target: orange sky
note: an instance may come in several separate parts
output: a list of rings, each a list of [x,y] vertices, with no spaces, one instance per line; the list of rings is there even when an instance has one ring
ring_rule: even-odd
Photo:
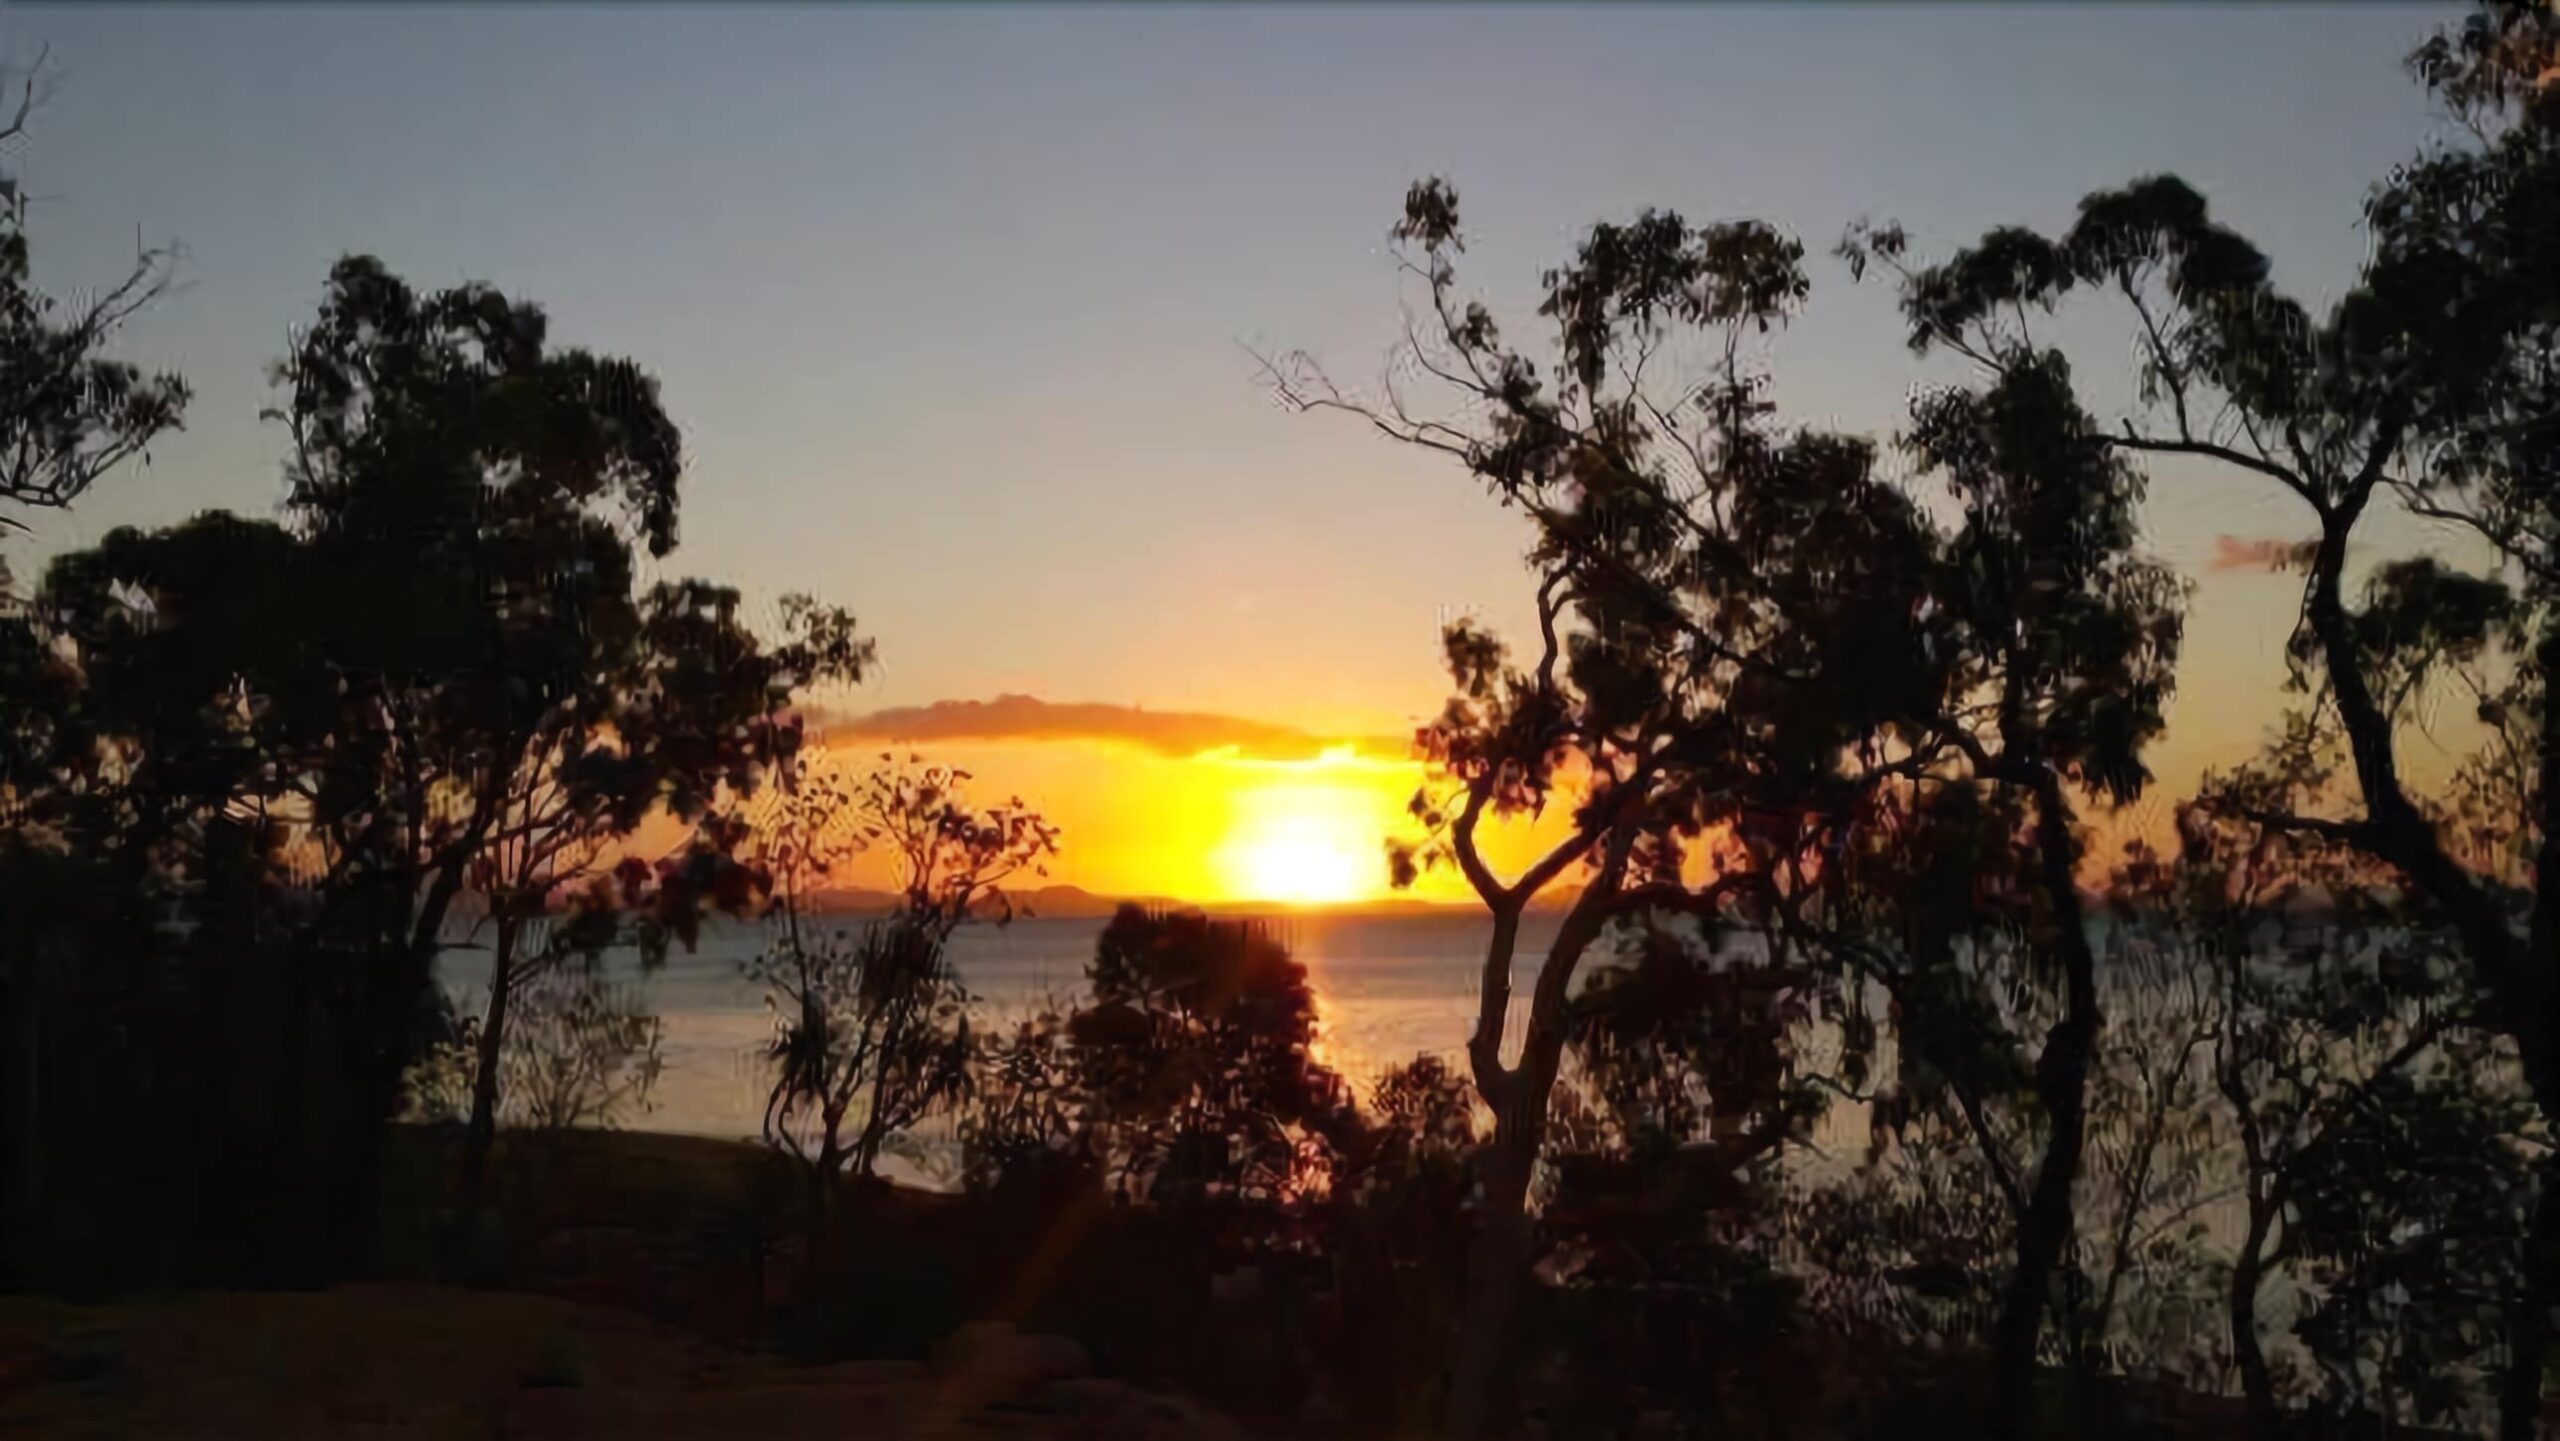
[[[1335,902],[1370,900],[1390,895],[1385,846],[1389,836],[1412,834],[1405,806],[1424,776],[1420,764],[1345,744],[1285,760],[1254,754],[1232,746],[1176,755],[1117,737],[1057,736],[940,742],[912,747],[928,758],[972,772],[971,792],[982,804],[1018,795],[1066,828],[1050,879],[1109,896],[1157,896],[1202,903],[1246,901]],[[1561,831],[1568,817],[1561,806],[1540,821],[1494,827],[1487,836],[1487,856],[1505,869],[1524,865]],[[1421,899],[1464,902],[1473,897],[1459,878],[1443,870],[1426,876],[1410,894]],[[848,760],[867,763],[880,747],[874,739],[837,738]],[[851,883],[877,885],[886,879],[877,866],[857,865]]]
[[[2306,26],[2296,10],[2202,7],[1871,11],[1726,7],[1484,11],[1455,45],[1440,12],[1311,8],[1042,12],[988,6],[636,13],[601,47],[586,13],[528,7],[273,14],[55,7],[21,17],[71,75],[24,158],[39,206],[38,280],[58,295],[116,278],[137,232],[184,243],[183,284],[124,330],[119,356],[188,377],[188,423],[138,468],[0,545],[18,576],[120,524],[169,524],[211,507],[270,514],[283,450],[269,366],[339,254],[371,251],[421,287],[484,279],[548,308],[556,341],[632,358],[658,380],[688,454],[683,546],[666,570],[742,584],[752,608],[797,590],[854,608],[882,661],[843,713],[1028,696],[1183,707],[1200,715],[1141,721],[1093,706],[1067,724],[944,726],[916,746],[1042,808],[1066,828],[1056,878],[1095,890],[1219,901],[1264,892],[1382,894],[1382,846],[1418,776],[1383,746],[1440,706],[1439,624],[1465,612],[1516,638],[1530,627],[1525,522],[1443,458],[1390,445],[1356,422],[1286,414],[1246,350],[1308,349],[1361,390],[1398,333],[1398,278],[1382,241],[1409,180],[1443,172],[1466,196],[1466,290],[1530,335],[1543,272],[1590,222],[1669,205],[1697,220],[1761,217],[1819,249],[1855,216],[1899,219],[1931,256],[2003,222],[2060,228],[2090,188],[2176,172],[2275,257],[2278,283],[2317,308],[2351,280],[2365,253],[2360,197],[2444,125],[2399,62],[2441,12],[2349,6]],[[2205,770],[2243,757],[2277,718],[2297,581],[2258,568],[2310,522],[2280,486],[2167,459],[2151,468],[2146,544],[2200,582],[2154,798],[2120,825],[2154,830]],[[1774,357],[1784,419],[1885,438],[1905,426],[1913,387],[1963,376],[1962,364],[1911,356],[1893,290],[1815,261],[1815,296]],[[2127,315],[2092,304],[2052,325],[2106,424],[2140,403]],[[2466,552],[2449,536],[2379,516],[2367,553]],[[2423,777],[2465,739],[2458,705],[2406,755]],[[1815,94],[1769,56],[1818,53],[1839,80]],[[344,62],[390,52],[402,73]]]
[[[1390,897],[1385,842],[1414,834],[1405,806],[1425,775],[1389,722],[1336,734],[1249,716],[1062,701],[1017,694],[864,711],[858,691],[839,697],[814,719],[827,740],[858,766],[887,748],[966,769],[982,804],[1019,796],[1065,829],[1049,879],[1109,896],[1156,896],[1206,904],[1246,901],[1353,902]],[[2204,773],[2248,757],[2296,698],[2283,692],[2283,647],[2300,581],[2219,555],[2191,564],[2190,640],[2167,735],[2148,752],[2156,780],[2144,799],[2120,812],[2087,811],[2093,834],[2083,879],[2101,883],[2133,835],[2166,845],[2175,805],[2196,793]],[[2403,765],[2422,786],[2440,780],[2472,741],[2473,725],[2463,707],[2449,706],[2403,740]],[[1561,802],[1539,821],[1489,828],[1485,853],[1503,874],[1514,874],[1562,836],[1570,805]],[[1462,904],[1474,899],[1462,880],[1445,869],[1426,875],[1411,896]],[[1438,697],[1430,657],[1417,653],[1410,671],[1415,716]],[[883,884],[877,867],[857,866],[852,884]]]

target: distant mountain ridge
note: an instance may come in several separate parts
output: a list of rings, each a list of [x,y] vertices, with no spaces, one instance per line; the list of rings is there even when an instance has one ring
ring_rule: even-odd
[[[1124,903],[1148,909],[1199,909],[1222,914],[1285,913],[1331,913],[1349,915],[1469,914],[1481,912],[1474,902],[1425,900],[1407,897],[1388,897],[1357,901],[1316,904],[1263,901],[1192,902],[1164,896],[1105,896],[1071,885],[1058,884],[1003,892],[1017,918],[1088,919],[1109,917]],[[823,914],[863,917],[888,915],[898,907],[898,896],[890,891],[864,887],[840,887],[819,891],[811,908]],[[1568,907],[1581,891],[1577,886],[1552,887],[1531,909],[1541,911]],[[992,915],[1002,910],[1001,902],[983,902],[979,914]]]
[[[1051,885],[1001,892],[1016,916],[1066,919],[1108,917],[1124,902],[1119,898],[1101,896],[1072,885]],[[881,916],[896,911],[901,899],[895,892],[867,887],[839,887],[818,891],[812,908],[821,913],[848,916]],[[1185,903],[1158,897],[1132,897],[1127,900],[1144,907],[1178,907]],[[979,914],[993,914],[1002,910],[1002,902],[992,899],[980,902]]]

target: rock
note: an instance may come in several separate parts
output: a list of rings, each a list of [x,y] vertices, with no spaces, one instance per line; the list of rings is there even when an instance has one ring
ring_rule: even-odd
[[[1022,1333],[1006,1322],[972,1322],[957,1329],[936,1348],[933,1371],[971,1393],[994,1399],[1015,1397],[1042,1385],[1085,1377],[1091,1372],[1090,1357],[1080,1344],[1061,1336]]]

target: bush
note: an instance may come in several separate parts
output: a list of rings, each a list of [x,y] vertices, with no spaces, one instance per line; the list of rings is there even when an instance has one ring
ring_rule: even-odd
[[[643,1008],[636,988],[612,985],[593,967],[566,962],[542,967],[521,981],[511,1003],[515,1010],[500,1048],[500,1124],[522,1129],[557,1130],[581,1126],[609,1129],[652,1109],[651,1094],[663,1068],[663,1023]],[[413,1065],[408,1081],[407,1118],[428,1123],[454,1123],[467,1116],[483,1033],[479,1016],[465,1016]]]

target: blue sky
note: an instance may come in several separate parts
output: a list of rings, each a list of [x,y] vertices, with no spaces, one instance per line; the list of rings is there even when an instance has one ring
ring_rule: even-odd
[[[64,79],[16,159],[37,197],[37,278],[56,290],[111,278],[139,232],[186,246],[185,287],[130,329],[124,354],[186,372],[198,391],[185,434],[12,553],[20,563],[115,524],[274,506],[280,434],[257,419],[272,362],[339,253],[371,250],[420,285],[482,278],[548,307],[559,339],[636,357],[659,376],[692,455],[681,569],[849,603],[882,640],[878,705],[1015,692],[1246,714],[1339,734],[1397,727],[1436,704],[1435,628],[1451,609],[1521,616],[1520,532],[1459,476],[1337,420],[1282,414],[1239,344],[1316,350],[1347,380],[1370,379],[1398,324],[1384,233],[1412,176],[1450,175],[1471,221],[1468,275],[1513,316],[1585,224],[1656,203],[1698,219],[1758,215],[1800,233],[1818,256],[1855,216],[1897,216],[1939,250],[1998,222],[2064,223],[2082,192],[2156,170],[2182,173],[2278,258],[2279,280],[2315,297],[2343,283],[2361,253],[2360,196],[2436,124],[2397,61],[2450,7],[1988,7],[1248,8],[541,8],[15,8],[0,35],[20,60],[47,42]],[[1780,401],[1802,419],[1887,431],[1918,381],[1884,291],[1822,263],[1812,309],[1780,351]],[[2202,590],[2181,728],[2201,746],[2222,712],[2252,732],[2271,704],[2288,597],[2281,580],[2221,577]],[[2273,497],[2169,473],[2154,485],[2154,534],[2171,559],[2199,566],[2215,534],[2295,530]],[[2106,319],[2082,353],[2121,356]]]

